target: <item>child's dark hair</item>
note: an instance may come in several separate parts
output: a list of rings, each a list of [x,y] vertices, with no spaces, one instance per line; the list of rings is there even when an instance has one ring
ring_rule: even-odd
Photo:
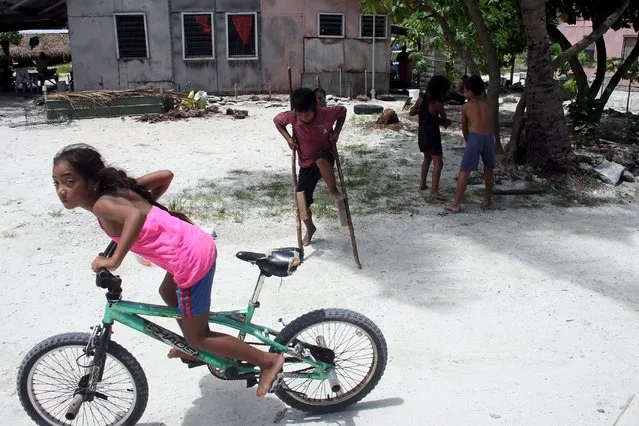
[[[119,190],[124,189],[128,189],[136,193],[153,205],[172,214],[177,217],[188,222],[191,222],[187,217],[179,213],[169,211],[166,207],[154,200],[151,194],[144,186],[140,185],[132,178],[127,175],[125,171],[107,166],[102,157],[96,149],[89,145],[85,144],[73,144],[65,147],[56,154],[53,161],[54,165],[63,160],[67,161],[73,168],[83,179],[95,182],[97,195],[99,197],[103,195],[118,195]]]
[[[485,87],[484,83],[480,76],[476,75],[473,75],[463,82],[466,89],[470,91],[477,96],[481,96],[484,93]]]
[[[319,87],[317,87],[314,91],[315,94],[320,93],[325,97],[326,96],[326,92],[323,88]]]
[[[306,88],[298,88],[292,93],[291,100],[291,105],[293,109],[297,112],[308,112],[317,110],[317,101],[315,93],[313,90]]]
[[[445,77],[441,75],[434,75],[430,80],[427,86],[426,92],[430,97],[431,99],[440,101],[444,100],[451,86],[450,81]]]

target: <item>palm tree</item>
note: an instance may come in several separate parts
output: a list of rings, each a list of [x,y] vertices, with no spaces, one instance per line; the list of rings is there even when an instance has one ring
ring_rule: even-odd
[[[524,142],[524,153],[527,164],[546,170],[560,171],[565,170],[573,155],[564,116],[564,112],[558,87],[554,79],[554,67],[551,60],[551,54],[549,38],[547,28],[545,4],[545,0],[519,0],[528,50],[528,68],[526,82],[526,116]]]

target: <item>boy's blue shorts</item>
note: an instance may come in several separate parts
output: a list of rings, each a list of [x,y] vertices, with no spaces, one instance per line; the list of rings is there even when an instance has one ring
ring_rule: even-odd
[[[481,157],[485,168],[495,169],[495,144],[493,135],[470,133],[467,141],[466,146],[461,163],[460,171],[475,171],[478,169],[479,159]]]

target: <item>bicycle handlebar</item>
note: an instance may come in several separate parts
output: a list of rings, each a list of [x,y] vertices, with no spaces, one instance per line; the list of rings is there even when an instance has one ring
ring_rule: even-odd
[[[120,277],[113,274],[105,268],[101,268],[96,274],[96,286],[102,288],[107,289],[111,292],[117,293],[121,292],[121,283],[122,281]],[[117,248],[117,244],[112,240],[104,251],[98,255],[105,257],[111,257]]]

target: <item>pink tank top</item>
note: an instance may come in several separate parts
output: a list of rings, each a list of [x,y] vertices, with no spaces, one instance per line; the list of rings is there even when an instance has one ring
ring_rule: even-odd
[[[147,216],[141,232],[130,251],[150,261],[173,275],[176,285],[181,288],[187,288],[196,283],[206,275],[213,265],[216,255],[216,248],[214,238],[196,226],[172,216],[168,212],[153,205]],[[110,236],[117,244],[121,237]]]

